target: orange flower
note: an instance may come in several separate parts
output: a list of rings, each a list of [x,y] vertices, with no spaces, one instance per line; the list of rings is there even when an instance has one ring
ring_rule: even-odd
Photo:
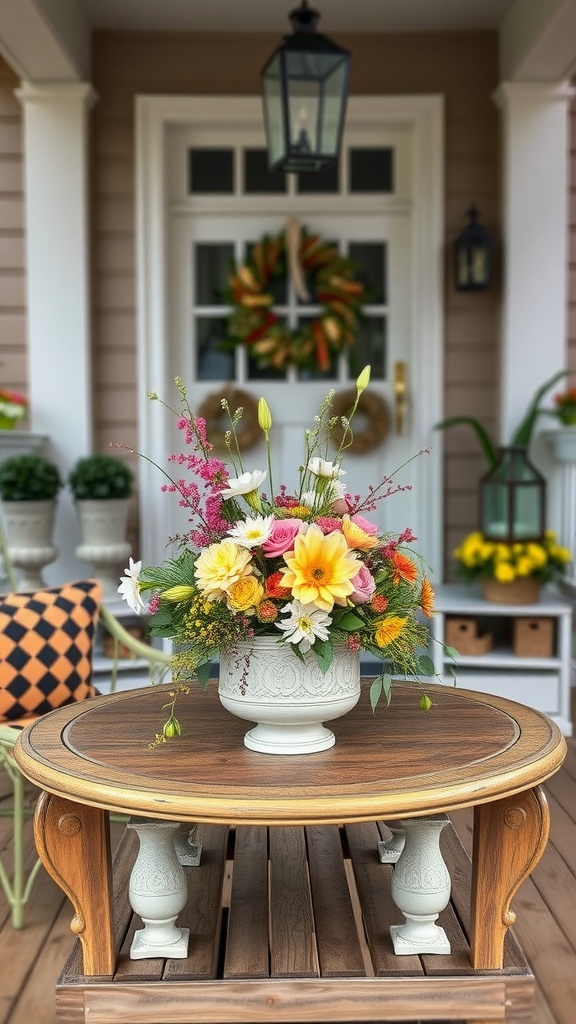
[[[425,577],[423,580],[420,598],[420,606],[424,615],[431,618],[434,613],[434,603],[435,595],[433,587],[429,579]]]
[[[275,621],[278,617],[278,611],[272,600],[267,599],[260,604],[257,610],[257,617],[261,622],[266,623]]]
[[[281,586],[280,583],[283,573],[280,571],[276,571],[267,578],[265,582],[265,592],[267,597],[281,599],[291,596],[291,592],[289,588]]]
[[[396,585],[401,579],[412,584],[417,579],[418,571],[414,562],[400,551],[396,550],[390,555],[390,560],[394,568],[393,577],[393,581]]]

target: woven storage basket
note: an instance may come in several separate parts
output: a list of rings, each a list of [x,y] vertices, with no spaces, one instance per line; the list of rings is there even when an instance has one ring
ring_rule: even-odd
[[[483,579],[483,593],[485,600],[495,603],[512,605],[519,604],[532,604],[538,602],[541,588],[541,581],[532,576],[516,579],[506,584],[494,579]]]

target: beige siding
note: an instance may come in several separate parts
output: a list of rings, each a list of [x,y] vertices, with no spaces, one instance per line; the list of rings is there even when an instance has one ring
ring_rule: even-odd
[[[94,42],[94,84],[100,97],[92,121],[93,166],[93,295],[95,438],[98,449],[119,438],[132,443],[136,437],[136,359],[134,277],[134,99],[138,93],[259,94],[259,70],[279,40],[274,35],[157,35],[122,33],[97,33]],[[451,282],[450,244],[465,222],[464,213],[472,201],[478,205],[485,224],[499,234],[498,115],[490,97],[498,82],[496,34],[463,34],[379,36],[362,34],[337,37],[352,53],[351,93],[361,94],[441,93],[446,98],[446,227],[447,263],[446,286],[445,415],[476,412],[489,428],[494,427],[499,288],[482,295],[456,295]],[[446,541],[448,554],[461,535],[476,526],[477,479],[484,468],[470,432],[457,430],[446,435]]]
[[[570,173],[570,196],[568,229],[569,233],[568,301],[567,322],[567,364],[569,368],[576,370],[576,99],[572,103],[571,118]]]
[[[23,168],[21,107],[13,93],[20,82],[0,57],[0,384],[25,393],[27,386],[25,245],[23,195]]]

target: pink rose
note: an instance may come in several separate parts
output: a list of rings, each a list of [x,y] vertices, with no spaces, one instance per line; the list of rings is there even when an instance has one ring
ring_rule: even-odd
[[[374,524],[359,514],[351,515],[351,521],[366,533],[372,536],[378,535],[378,527]]]
[[[301,519],[295,518],[294,519],[274,520],[269,538],[263,545],[263,551],[266,557],[270,558],[280,556],[293,548],[294,539],[301,531],[304,527],[304,523]]]
[[[357,605],[365,603],[370,600],[376,588],[376,584],[374,578],[365,565],[362,565],[356,576],[351,580],[354,590],[350,596],[350,600]]]

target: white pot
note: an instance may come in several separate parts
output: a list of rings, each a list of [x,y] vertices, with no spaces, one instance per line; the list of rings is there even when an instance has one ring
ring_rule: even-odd
[[[219,697],[223,706],[236,716],[258,724],[244,736],[244,744],[252,750],[273,754],[297,754],[321,751],[334,745],[335,735],[322,723],[343,716],[357,704],[360,694],[360,664],[358,652],[351,652],[343,645],[336,647],[333,662],[324,675],[312,650],[301,661],[288,644],[278,642],[275,637],[262,636],[238,645],[233,653],[221,653],[220,661]]]
[[[128,508],[128,499],[100,499],[75,501],[81,532],[81,543],[76,549],[76,556],[94,566],[94,574],[101,584],[103,600],[117,600],[121,571],[132,550],[131,545],[126,539]]]
[[[6,535],[8,556],[13,566],[20,571],[18,575],[18,591],[25,592],[39,590],[46,586],[41,570],[57,558],[59,550],[52,541],[57,500],[43,501],[2,501],[3,518]]]

